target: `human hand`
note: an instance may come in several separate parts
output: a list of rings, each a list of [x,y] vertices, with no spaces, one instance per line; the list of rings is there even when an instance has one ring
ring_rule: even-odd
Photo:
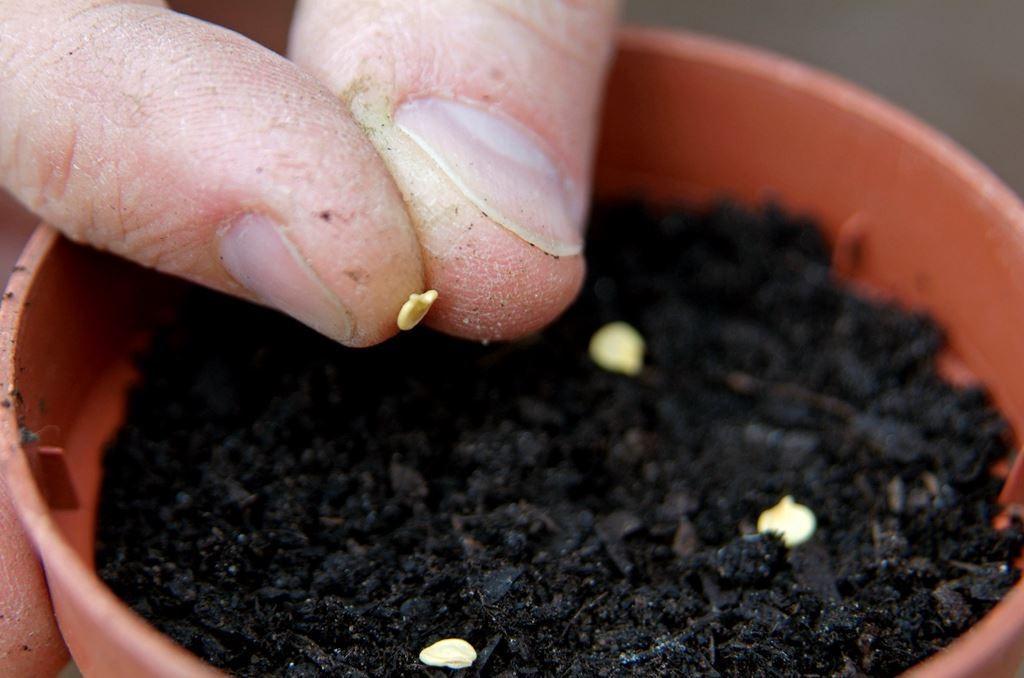
[[[157,0],[132,3],[109,0],[0,0],[0,183],[40,217],[75,239],[210,287],[278,308],[344,344],[364,347],[395,334],[397,312],[410,293],[436,288],[441,295],[425,322],[443,331],[472,339],[514,338],[545,325],[570,303],[582,281],[582,230],[598,105],[617,10],[615,0],[306,0],[299,3],[291,30],[290,61],[231,31],[173,12]]]

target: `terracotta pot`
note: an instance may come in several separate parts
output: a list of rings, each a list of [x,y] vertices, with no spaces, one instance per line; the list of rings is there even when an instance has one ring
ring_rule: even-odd
[[[948,372],[959,379],[981,378],[1018,432],[1024,430],[1024,241],[1024,207],[992,174],[940,135],[883,102],[827,75],[770,55],[705,38],[647,30],[627,30],[610,84],[596,183],[601,196],[631,195],[700,201],[723,194],[755,203],[770,197],[819,219],[836,248],[836,262],[842,273],[875,291],[930,311],[949,332]],[[60,630],[85,675],[196,676],[214,672],[129,611],[98,579],[92,569],[94,523],[102,449],[122,418],[125,390],[133,376],[129,357],[161,309],[173,306],[175,283],[68,243],[43,226],[21,258],[26,271],[13,278],[0,312],[0,376],[13,406],[0,410],[0,459],[18,515],[42,560]],[[1020,584],[976,627],[914,672],[929,676],[1011,675],[1024,653],[1024,584]],[[1009,475],[1002,497],[1005,502],[1024,502],[1024,469],[1019,462]],[[31,588],[32,561],[23,558],[14,576]],[[39,440],[24,442],[20,430],[31,430]]]

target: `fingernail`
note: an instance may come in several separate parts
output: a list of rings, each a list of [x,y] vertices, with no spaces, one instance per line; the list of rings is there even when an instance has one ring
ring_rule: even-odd
[[[237,218],[222,231],[220,238],[220,257],[229,274],[263,303],[286,313],[325,335],[343,343],[352,336],[354,328],[351,317],[338,298],[315,274],[309,265],[287,238],[281,226],[265,216],[257,214],[246,214]]]
[[[423,98],[404,103],[395,111],[395,123],[427,153],[473,204],[493,220],[550,254],[564,256],[580,253],[582,247],[582,221],[586,205],[585,189],[565,176],[542,148],[535,134],[516,121],[463,103],[437,98]]]

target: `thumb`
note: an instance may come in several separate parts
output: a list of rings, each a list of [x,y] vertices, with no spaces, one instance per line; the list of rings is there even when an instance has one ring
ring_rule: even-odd
[[[0,32],[0,182],[26,205],[70,236],[165,271],[283,310],[346,345],[372,345],[396,332],[395,318],[410,293],[424,291],[419,247],[399,192],[384,164],[344,107],[318,82],[285,59],[230,31],[151,5],[73,0],[42,2],[27,0],[5,4]]]
[[[478,339],[509,338],[529,332],[552,320],[574,298],[582,279],[582,226],[589,195],[589,176],[600,95],[611,46],[617,1],[444,0],[428,3],[399,0],[301,0],[292,29],[290,53],[344,101],[383,157],[403,194],[419,236],[427,285],[441,292],[427,322],[447,332]]]

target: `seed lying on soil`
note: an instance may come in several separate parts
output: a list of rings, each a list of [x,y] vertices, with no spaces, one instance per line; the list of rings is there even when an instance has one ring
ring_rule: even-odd
[[[593,361],[603,369],[631,376],[637,375],[642,370],[645,350],[645,341],[637,330],[625,322],[618,321],[604,325],[592,336],[589,347],[589,354]]]
[[[468,668],[476,659],[478,655],[472,645],[463,639],[453,638],[448,638],[436,642],[422,650],[419,655],[419,660],[429,666],[456,669]]]
[[[787,495],[777,504],[761,513],[757,522],[757,529],[759,533],[772,532],[779,534],[787,547],[792,547],[807,541],[813,534],[816,528],[816,518],[811,509],[795,502],[792,496]]]
[[[422,293],[410,294],[409,298],[403,305],[399,312],[397,319],[397,326],[403,331],[412,329],[422,320],[438,297],[438,292],[432,289]]]

